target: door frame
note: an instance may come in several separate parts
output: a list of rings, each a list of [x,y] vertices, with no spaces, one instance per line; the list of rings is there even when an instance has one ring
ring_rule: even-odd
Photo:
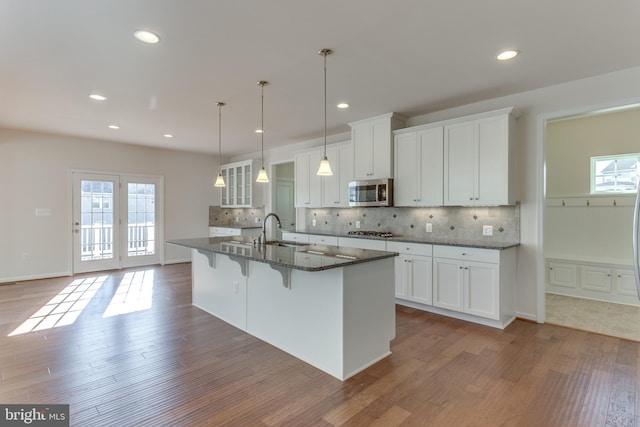
[[[80,169],[73,168],[68,170],[67,177],[67,221],[68,227],[67,236],[68,270],[71,277],[74,273],[74,255],[73,196],[73,177],[74,173],[101,175],[111,175],[116,176],[120,179],[122,177],[139,177],[149,179],[157,179],[158,183],[156,203],[157,217],[157,241],[158,261],[160,265],[165,265],[164,220],[165,222],[164,203],[164,175],[158,175],[97,170]],[[124,263],[124,258],[119,261],[119,269],[147,264]],[[123,216],[123,206],[120,202],[119,212],[120,220]]]
[[[546,306],[545,297],[546,293],[545,270],[544,231],[545,222],[544,218],[546,201],[546,165],[545,161],[546,125],[547,121],[609,111],[637,107],[640,103],[640,98],[612,101],[605,103],[587,106],[583,106],[570,109],[547,113],[539,114],[537,120],[537,169],[538,176],[537,180],[538,186],[536,198],[537,210],[537,228],[536,263],[537,285],[536,294],[537,302],[536,319],[537,323],[544,323],[546,319]]]

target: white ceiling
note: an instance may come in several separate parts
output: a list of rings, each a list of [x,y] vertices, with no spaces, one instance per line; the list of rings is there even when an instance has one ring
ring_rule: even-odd
[[[260,136],[253,131],[260,127],[260,79],[271,83],[265,87],[265,149],[323,136],[323,58],[316,53],[326,47],[336,52],[327,58],[328,80],[328,134],[347,131],[349,122],[393,111],[410,116],[640,65],[637,23],[640,16],[639,0],[406,0],[388,1],[366,0],[227,0],[0,0],[0,127],[26,129],[217,154],[218,136],[217,100],[228,103],[222,110],[222,141],[224,157],[260,150]],[[149,29],[160,35],[162,41],[155,45],[143,44],[131,36],[136,29]],[[501,63],[494,58],[504,48],[519,49],[523,53],[512,61]],[[102,103],[88,99],[89,93],[102,93],[109,99]],[[345,99],[352,107],[340,111],[334,106]],[[176,135],[171,141],[161,136],[167,132]],[[107,129],[108,124],[119,124],[120,130]]]

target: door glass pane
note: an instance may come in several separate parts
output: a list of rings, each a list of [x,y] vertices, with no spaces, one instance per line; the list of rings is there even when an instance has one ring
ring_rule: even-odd
[[[245,187],[244,194],[244,200],[243,204],[246,205],[250,205],[251,203],[250,199],[251,193],[252,178],[251,175],[251,166],[247,164],[244,168],[245,172],[244,173],[244,183]]]
[[[220,170],[224,180],[224,181],[227,186],[220,189],[221,191],[221,205],[224,205],[223,206],[228,204],[228,196],[227,198],[228,190],[229,186],[228,188],[229,183],[226,169]]]
[[[236,204],[238,205],[242,205],[243,203],[243,173],[242,168],[243,167],[240,166],[236,167]]]
[[[228,198],[229,196],[229,204],[231,205],[235,204],[235,168],[230,168],[232,169],[228,169],[229,179],[228,183],[227,184],[229,191]]]
[[[81,252],[80,256],[82,261],[109,259],[113,259],[113,186],[111,182],[103,181],[97,181],[81,180],[81,216]]]
[[[128,183],[128,205],[127,246],[128,256],[150,255],[155,253],[155,238],[156,214],[155,209],[156,203],[155,188],[155,184],[139,183]]]

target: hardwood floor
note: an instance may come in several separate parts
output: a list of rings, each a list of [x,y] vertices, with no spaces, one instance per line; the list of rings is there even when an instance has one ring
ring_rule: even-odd
[[[638,424],[638,343],[561,327],[517,321],[502,331],[402,307],[397,307],[397,336],[392,345],[392,355],[344,383],[252,337],[191,306],[189,263],[34,281],[0,287],[0,403],[70,403],[71,426],[197,426],[275,426],[611,426],[632,426]],[[132,311],[148,304],[152,289],[152,306],[140,311]],[[57,321],[68,325],[50,328]]]

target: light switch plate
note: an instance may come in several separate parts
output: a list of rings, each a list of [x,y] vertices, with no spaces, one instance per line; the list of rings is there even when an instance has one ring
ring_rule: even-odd
[[[432,231],[432,223],[426,223],[426,232],[431,233]]]
[[[316,219],[313,219],[312,222],[312,226],[314,226],[315,228],[316,224]]]
[[[487,225],[483,225],[483,236],[492,236],[493,234],[493,226]]]
[[[357,229],[359,229],[361,225],[360,221],[358,219],[355,223],[356,230]]]

